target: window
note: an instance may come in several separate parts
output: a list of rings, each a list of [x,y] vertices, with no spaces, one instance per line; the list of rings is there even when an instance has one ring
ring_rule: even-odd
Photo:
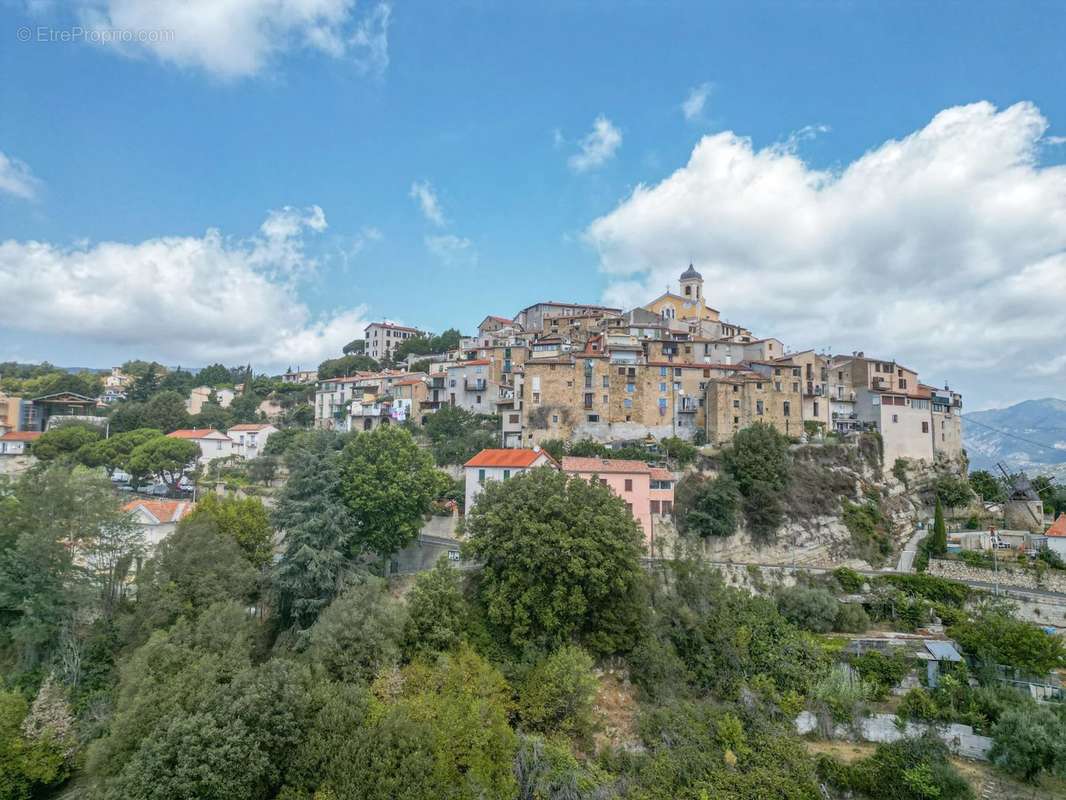
[[[675,368],[674,371],[674,375],[675,377],[679,377],[683,374],[681,368]]]
[[[820,415],[819,407],[819,403],[816,399],[813,404],[813,413],[815,417],[819,417]]]
[[[621,375],[625,375],[626,371],[624,367],[619,367],[618,370],[618,374]]]
[[[632,399],[630,398],[625,398],[623,402],[624,407],[628,409],[632,408]],[[628,418],[627,421],[629,421]]]
[[[481,396],[477,394],[476,399],[476,404],[481,404],[482,400]]]
[[[762,400],[758,400],[756,403],[756,415],[764,415],[764,405]]]
[[[740,400],[734,400],[733,403],[733,408],[738,409],[740,408]]]
[[[587,414],[587,422],[594,423],[599,422],[599,415],[595,414]]]
[[[667,376],[668,372],[668,368],[664,366],[665,367],[660,367],[660,376],[663,377]]]
[[[657,500],[650,500],[650,510],[652,514],[660,514],[660,502]]]
[[[659,391],[664,394],[667,390],[667,384],[662,382],[659,385]]]
[[[605,375],[602,376],[602,387],[604,388],[608,388],[609,386],[609,376],[605,374]]]
[[[898,415],[893,413],[892,418],[892,422],[894,423],[898,423],[899,419]]]
[[[486,477],[486,471],[483,469],[479,469],[478,474],[478,482],[483,485],[485,481]]]
[[[929,433],[929,424],[927,421],[923,421],[922,424],[922,432],[925,433]]]
[[[509,424],[518,424],[520,420],[520,414],[509,414]]]
[[[633,393],[635,390],[635,384],[633,383],[627,383],[626,385],[626,389],[627,393]]]
[[[631,515],[632,513],[632,503],[626,502],[626,506],[627,510]]]
[[[763,385],[762,382],[757,382],[756,384],[756,388],[757,390],[761,390],[763,389]]]
[[[624,484],[624,490],[627,492],[632,492],[633,488],[633,483],[632,479],[625,479]]]
[[[663,514],[672,514],[672,501],[668,500],[663,500],[661,504]]]
[[[533,403],[535,404],[539,404],[540,402],[540,393],[538,392],[534,392],[532,396]]]
[[[733,423],[734,425],[738,425],[739,423],[739,417],[735,416],[733,418]]]
[[[790,401],[783,401],[783,416],[788,417],[790,416]]]
[[[552,422],[553,424],[557,424],[559,420],[559,419],[558,415],[553,415],[552,418]]]
[[[774,390],[778,392],[782,391],[782,385],[780,381],[775,381],[774,384]]]

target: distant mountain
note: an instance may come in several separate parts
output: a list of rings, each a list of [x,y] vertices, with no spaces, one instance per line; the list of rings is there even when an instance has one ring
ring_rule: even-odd
[[[999,461],[1010,471],[1023,470],[1030,474],[1053,474],[1066,482],[1066,401],[1047,398],[1022,402],[1009,407],[965,414],[962,418],[964,443],[972,468],[993,470]]]

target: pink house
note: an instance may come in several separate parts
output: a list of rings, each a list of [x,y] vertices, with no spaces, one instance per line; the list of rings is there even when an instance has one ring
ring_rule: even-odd
[[[563,459],[562,465],[564,472],[581,477],[587,480],[595,477],[602,483],[606,484],[623,500],[644,531],[646,544],[651,545],[653,538],[652,515],[672,512],[673,496],[673,475],[666,470],[653,468],[641,461],[574,457],[568,456]]]

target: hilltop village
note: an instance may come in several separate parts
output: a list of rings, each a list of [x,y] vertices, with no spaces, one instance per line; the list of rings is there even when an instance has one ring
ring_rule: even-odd
[[[431,336],[426,331],[387,322],[373,323],[365,331],[365,355],[392,368],[319,380],[315,395],[315,427],[342,431],[367,430],[389,422],[409,420],[422,425],[428,416],[445,405],[500,417],[500,447],[529,448],[551,439],[589,439],[612,446],[675,437],[701,444],[728,445],[739,430],[761,421],[794,439],[867,431],[881,433],[885,464],[900,458],[933,461],[940,455],[953,459],[962,453],[961,421],[962,397],[958,392],[921,383],[917,372],[886,356],[822,354],[814,350],[788,351],[780,338],[756,336],[745,326],[727,322],[706,300],[703,276],[691,265],[680,274],[678,292],[667,291],[644,306],[627,310],[596,305],[546,301],[527,306],[512,317],[487,315],[476,332],[448,352],[410,354],[400,363],[393,357],[407,341]]]

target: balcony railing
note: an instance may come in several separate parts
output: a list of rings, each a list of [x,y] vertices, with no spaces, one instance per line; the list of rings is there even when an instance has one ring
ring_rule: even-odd
[[[464,388],[468,391],[485,391],[487,384],[485,379],[464,379]]]
[[[679,399],[677,406],[680,413],[693,413],[697,411],[699,406],[697,398],[687,397],[683,397]]]

